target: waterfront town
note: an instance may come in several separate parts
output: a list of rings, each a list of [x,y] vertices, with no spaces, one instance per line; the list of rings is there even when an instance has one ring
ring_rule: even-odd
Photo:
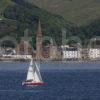
[[[45,60],[62,61],[82,61],[93,60],[91,61],[96,60],[100,60],[100,50],[99,46],[90,47],[90,46],[86,48],[82,48],[80,45],[80,43],[77,43],[73,45],[64,44],[64,45],[57,46],[54,42],[52,38],[50,38],[49,43],[49,44],[45,46],[44,44],[43,46],[43,36],[41,26],[41,24],[39,20],[38,27],[38,28],[36,36],[36,50],[32,48],[29,44],[29,41],[23,39],[22,41],[13,48],[11,47],[1,46],[0,49],[0,59],[1,61],[10,60],[27,60],[31,59],[32,56],[35,60],[39,59],[37,60]],[[4,41],[0,41],[1,42],[3,42],[8,39],[9,40],[12,38],[8,36],[1,39]],[[91,39],[93,40],[97,39],[95,38]]]

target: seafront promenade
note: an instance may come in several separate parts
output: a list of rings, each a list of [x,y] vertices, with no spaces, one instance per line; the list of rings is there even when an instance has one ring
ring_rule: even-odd
[[[50,58],[46,59],[47,58],[41,59],[37,59],[33,58],[34,61],[38,61],[38,60],[42,62],[49,62],[60,63],[58,62],[67,63],[77,63],[90,62],[95,62],[93,63],[97,62],[100,62],[100,59],[85,59],[75,60],[61,59],[48,59]],[[5,61],[9,62],[7,61],[18,61],[25,62],[30,61],[31,57],[32,56],[27,56],[29,57],[25,56],[19,57],[21,56],[17,57],[19,56],[15,57],[8,57],[10,56],[6,57],[1,56],[0,58],[0,62],[1,61],[7,62]]]
[[[31,59],[27,59],[15,58],[1,58],[0,56],[0,61],[29,61]]]

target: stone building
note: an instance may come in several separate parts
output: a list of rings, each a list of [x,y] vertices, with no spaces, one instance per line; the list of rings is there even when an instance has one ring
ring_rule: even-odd
[[[68,45],[63,45],[61,46],[62,50],[62,61],[63,59],[70,60],[80,60],[82,56],[81,54],[81,50],[77,48],[73,47],[69,47]]]
[[[89,59],[94,60],[92,59],[99,60],[100,60],[100,48],[90,48],[89,51],[88,56],[89,54]]]

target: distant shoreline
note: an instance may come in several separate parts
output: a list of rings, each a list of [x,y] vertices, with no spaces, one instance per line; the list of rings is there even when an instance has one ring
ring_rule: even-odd
[[[96,62],[100,62],[100,60],[52,60],[46,59],[48,60],[44,59],[46,60],[38,60],[34,59],[34,61],[36,61],[45,62],[43,63],[48,62],[61,63],[59,62],[64,63],[86,63],[90,62],[95,63]],[[29,59],[21,59],[17,58],[19,59],[13,58],[0,58],[0,62],[29,62],[31,60]]]

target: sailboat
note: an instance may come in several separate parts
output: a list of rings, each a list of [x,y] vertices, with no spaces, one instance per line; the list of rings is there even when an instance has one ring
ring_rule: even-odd
[[[22,82],[22,85],[27,86],[39,86],[44,84],[42,80],[42,79],[39,68],[40,67],[38,62],[34,61],[34,63],[32,58],[31,60],[28,71],[26,81]]]

